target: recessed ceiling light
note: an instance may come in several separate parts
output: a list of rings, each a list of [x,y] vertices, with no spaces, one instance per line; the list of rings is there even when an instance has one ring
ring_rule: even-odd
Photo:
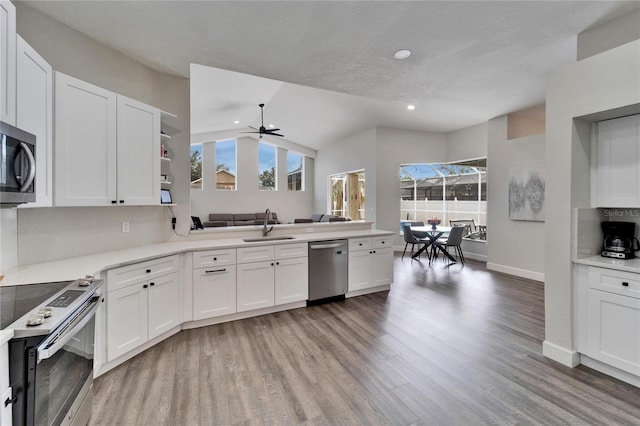
[[[234,123],[234,124],[238,124],[241,122],[239,120],[235,120]]]
[[[408,50],[404,49],[403,50],[399,50],[394,54],[394,58],[400,60],[408,58],[411,54],[412,53]]]
[[[415,110],[415,105],[409,105],[408,104],[407,109],[411,111],[414,110]]]
[[[269,124],[270,129],[271,128],[272,128],[276,127],[272,124]]]

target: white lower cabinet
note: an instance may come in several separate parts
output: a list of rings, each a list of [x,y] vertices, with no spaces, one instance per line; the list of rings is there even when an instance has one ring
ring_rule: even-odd
[[[579,331],[579,351],[591,358],[636,376],[640,378],[640,280],[637,274],[615,270],[582,265],[577,276],[578,324],[583,329]]]
[[[393,281],[393,252],[390,237],[370,237],[366,238],[349,239],[349,265],[348,280],[349,292],[354,291],[363,290],[389,284]]]
[[[236,313],[236,263],[235,249],[194,253],[193,285],[193,306],[194,320],[199,320]]]
[[[308,257],[297,258],[277,260],[275,267],[275,305],[290,303],[300,301],[308,300]]]
[[[255,262],[237,265],[237,311],[241,312],[273,306],[274,306],[275,277],[274,273],[275,267],[275,261],[266,261],[264,262]]]
[[[640,376],[640,299],[633,298],[598,290],[589,289],[588,302],[588,356],[633,374]]]
[[[308,296],[308,256],[306,243],[298,243],[275,246],[268,246],[245,248],[238,249],[237,282],[237,311],[241,312],[295,302],[307,300]],[[251,261],[255,259],[267,259],[259,262]]]
[[[107,361],[112,361],[152,339],[182,324],[182,296],[183,292],[182,283],[177,269],[171,272],[164,270],[155,274],[154,269],[160,264],[167,264],[160,259],[107,271],[107,288],[106,333]],[[176,264],[176,255],[164,259]],[[148,277],[135,280],[128,279],[131,276],[144,276]]]

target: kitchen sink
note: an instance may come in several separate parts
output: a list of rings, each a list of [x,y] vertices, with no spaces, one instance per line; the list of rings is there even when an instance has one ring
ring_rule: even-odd
[[[254,242],[271,241],[290,240],[296,238],[293,236],[265,236],[267,237],[262,237],[244,238],[243,241],[246,242]]]

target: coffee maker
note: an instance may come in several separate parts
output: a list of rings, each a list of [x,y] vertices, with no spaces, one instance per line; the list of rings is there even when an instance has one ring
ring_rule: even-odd
[[[640,244],[638,240],[635,236],[635,222],[626,222],[606,221],[601,223],[602,230],[604,235],[603,246],[601,256],[622,259],[631,259],[635,257],[635,251],[640,250]]]

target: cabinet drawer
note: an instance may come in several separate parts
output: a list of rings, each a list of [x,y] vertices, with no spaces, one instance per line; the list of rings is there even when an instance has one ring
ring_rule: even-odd
[[[349,239],[349,250],[352,251],[367,250],[371,248],[372,246],[372,238],[368,237],[364,238],[361,238]]]
[[[275,259],[299,258],[300,257],[308,257],[308,243],[298,243],[296,244],[288,244],[275,246]]]
[[[226,249],[224,250],[217,250],[198,252],[193,253],[193,269],[201,268],[205,268],[217,266],[232,265],[236,263],[236,249]]]
[[[260,246],[258,247],[237,248],[237,263],[245,263],[261,261],[274,260],[274,246]]]
[[[640,298],[640,276],[637,274],[603,268],[589,267],[589,287],[595,289],[636,298]]]
[[[149,261],[138,263],[123,267],[114,269],[107,271],[107,291],[111,291],[123,288],[142,280],[149,279],[179,270],[179,255],[160,258]]]
[[[374,237],[373,240],[373,247],[376,248],[388,248],[386,247],[392,248],[393,246],[391,237],[387,236],[383,237]]]

